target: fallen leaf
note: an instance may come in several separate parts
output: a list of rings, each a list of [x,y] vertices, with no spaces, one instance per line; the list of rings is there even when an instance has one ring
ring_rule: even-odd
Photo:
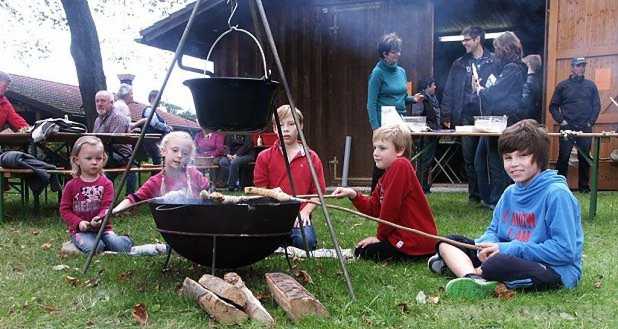
[[[132,316],[135,320],[140,326],[144,326],[147,324],[148,320],[148,315],[145,304],[140,303],[133,306],[131,314],[132,314]]]
[[[123,272],[118,275],[118,281],[122,283],[126,282],[132,276],[133,272],[131,271],[125,271],[127,272]]]
[[[509,300],[513,298],[515,295],[515,291],[508,289],[504,284],[500,283],[496,286],[495,291],[495,293],[499,299],[505,300]]]
[[[99,279],[97,278],[92,278],[90,279],[89,279],[84,282],[84,286],[88,288],[90,287],[94,287],[98,286],[99,283]]]
[[[33,236],[34,234],[35,236],[39,234],[41,232],[37,230],[34,230],[31,232]]]
[[[92,326],[96,323],[92,320],[89,320],[86,322],[86,326]]]
[[[416,303],[419,304],[426,304],[427,300],[427,298],[423,291],[419,291],[419,292],[416,296]]]
[[[55,271],[61,271],[71,268],[67,265],[61,264],[59,265],[54,266],[51,268]]]
[[[352,225],[352,229],[356,228],[357,227],[362,225],[362,223],[356,223]]]
[[[302,270],[297,270],[293,272],[294,276],[303,286],[308,284],[312,284],[313,282],[312,278],[311,277],[306,271]]]
[[[47,242],[41,245],[41,249],[45,251],[49,250],[52,246],[51,242]]]
[[[603,275],[597,275],[595,282],[593,284],[594,287],[597,288],[601,288],[602,284]]]
[[[576,320],[576,317],[570,314],[565,312],[561,312],[559,315],[562,319],[571,321]]]
[[[595,288],[601,288],[602,284],[602,282],[600,281],[595,281],[597,282],[593,282],[595,283],[593,284]]]
[[[41,306],[45,311],[49,313],[53,313],[59,311],[58,308],[57,308],[53,305],[46,304]]]
[[[397,304],[397,306],[401,313],[407,313],[409,312],[409,308],[407,303],[402,303],[404,302]]]
[[[427,302],[431,304],[438,304],[440,300],[440,297],[438,296],[430,296],[427,298]]]
[[[78,286],[79,282],[80,282],[79,279],[68,275],[64,277],[65,281],[75,287]]]
[[[261,292],[258,292],[254,294],[255,298],[256,298],[260,301],[263,301],[271,298],[271,296],[269,292],[265,291]]]

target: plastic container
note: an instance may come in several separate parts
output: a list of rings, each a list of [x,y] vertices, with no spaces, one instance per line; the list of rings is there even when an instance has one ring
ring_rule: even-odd
[[[484,132],[497,133],[501,133],[507,126],[507,116],[474,116],[475,121],[474,126],[478,131]]]
[[[426,118],[425,116],[404,116],[403,119],[406,124],[410,129],[410,130],[414,132],[418,132],[427,131]]]

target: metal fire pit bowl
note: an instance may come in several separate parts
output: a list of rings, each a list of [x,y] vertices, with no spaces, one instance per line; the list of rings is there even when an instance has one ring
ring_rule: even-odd
[[[191,204],[174,204],[155,201],[150,203],[150,208],[158,230],[172,249],[182,256],[201,265],[219,268],[236,268],[252,264],[272,254],[277,247],[285,245],[289,238],[292,227],[299,210],[300,203],[294,201],[280,202],[272,199],[264,198],[249,201],[245,203],[224,205],[215,203],[209,200],[196,202]]]

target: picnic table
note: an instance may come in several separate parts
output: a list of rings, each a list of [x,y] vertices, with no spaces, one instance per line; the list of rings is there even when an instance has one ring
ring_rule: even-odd
[[[581,152],[586,160],[591,166],[591,187],[589,209],[589,218],[593,220],[597,212],[598,175],[599,169],[601,142],[611,140],[609,139],[618,137],[618,133],[614,132],[603,132],[583,133],[579,132],[572,134],[567,134],[551,132],[547,134],[552,138],[559,138],[563,136],[567,137],[587,137],[592,139],[592,147],[591,149],[592,155]],[[491,132],[493,133],[481,132],[464,132],[452,130],[435,130],[437,131],[417,132],[411,133],[413,139],[416,137],[460,137],[472,136],[479,137],[499,137],[503,133]],[[414,161],[427,150],[427,146],[419,150],[411,157],[411,161]],[[575,147],[580,151],[579,147],[576,143]]]
[[[83,136],[95,136],[101,139],[104,145],[119,144],[128,144],[135,145],[139,138],[140,134],[128,133],[115,134],[109,133],[69,133],[59,132],[50,134],[44,141],[34,143],[30,133],[16,133],[0,134],[0,147],[16,148],[28,153],[30,146],[35,145],[36,149],[40,149],[44,154],[46,159],[53,159],[54,161],[45,160],[50,163],[57,166],[57,169],[53,169],[47,170],[48,173],[62,176],[66,176],[70,175],[69,157],[73,146],[76,140]],[[5,179],[12,178],[20,178],[20,185],[16,186],[21,196],[22,204],[28,203],[28,190],[24,183],[24,179],[33,174],[32,170],[26,169],[4,168],[0,167],[0,221],[2,221],[4,216],[4,195]],[[154,172],[160,170],[160,167],[154,166],[140,166],[131,168],[131,172]],[[161,138],[161,134],[145,134],[145,140],[157,141]],[[111,173],[122,173],[126,168],[106,168],[105,171]],[[39,195],[33,195],[35,212],[39,209]]]

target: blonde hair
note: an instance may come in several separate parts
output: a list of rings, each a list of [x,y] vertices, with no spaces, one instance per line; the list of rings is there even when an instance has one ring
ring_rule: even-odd
[[[172,139],[184,139],[191,143],[191,150],[190,155],[191,159],[193,158],[196,150],[195,143],[194,145],[193,139],[190,134],[184,131],[174,131],[165,135],[162,139],[159,148],[161,152],[165,149]]]
[[[70,164],[71,162],[71,175],[76,178],[81,175],[81,169],[75,160],[79,155],[83,146],[87,144],[92,146],[99,147],[103,154],[103,158],[102,169],[106,164],[108,159],[108,155],[106,154],[104,146],[100,138],[93,136],[83,136],[78,138],[74,144],[71,153]]]
[[[403,124],[395,124],[391,125],[383,126],[373,131],[372,142],[381,141],[389,141],[393,143],[397,152],[404,151],[406,150],[407,146],[410,142],[411,137],[409,128]]]
[[[540,72],[542,65],[542,63],[541,56],[537,54],[533,54],[525,57],[522,60],[529,68],[535,72]]]
[[[276,123],[274,115],[278,115],[280,121],[288,116],[292,116],[291,110],[291,106],[287,104],[281,106],[277,108],[276,112],[273,116],[273,120],[272,121],[274,125]],[[295,111],[298,117],[299,122],[302,126],[303,125],[304,117],[301,111],[297,108],[295,108]]]

